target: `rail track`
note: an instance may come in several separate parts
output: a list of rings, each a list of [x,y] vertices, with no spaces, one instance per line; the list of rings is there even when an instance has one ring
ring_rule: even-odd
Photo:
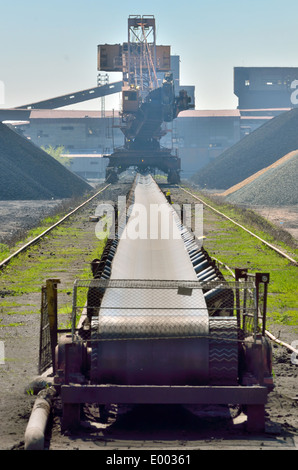
[[[236,384],[237,370],[237,347],[232,355],[233,346],[239,342],[234,324],[235,318],[216,318],[220,311],[229,316],[228,291],[213,304],[214,289],[219,295],[224,285],[224,280],[196,243],[195,237],[176,220],[179,236],[175,241],[167,239],[161,243],[160,234],[156,240],[145,237],[137,242],[134,238],[119,237],[110,243],[98,265],[94,281],[76,283],[74,299],[78,298],[78,288],[88,289],[87,302],[78,327],[75,320],[81,309],[80,304],[74,303],[72,329],[72,355],[78,359],[75,369],[64,355],[67,349],[63,338],[60,348],[57,379],[61,386],[61,394],[63,414],[63,428],[77,426],[81,401],[108,404],[111,399],[121,407],[121,403],[149,403],[178,404],[177,399],[192,406],[197,383],[211,383],[211,389],[200,388],[202,404],[210,400],[215,404],[217,394],[215,385],[225,389],[224,393],[229,393],[225,386],[228,382],[236,387],[234,392],[238,398],[225,398],[230,401],[240,400]],[[128,203],[130,209],[141,204],[148,214],[148,204],[161,203],[162,193],[154,189],[153,183],[145,178],[137,183]],[[135,213],[130,213],[123,219],[117,220],[121,228],[128,231],[135,222]],[[80,386],[70,386],[76,374],[75,370],[81,371]],[[170,383],[174,387],[165,394],[160,392],[159,387],[166,387]],[[201,364],[192,362],[199,347]],[[91,346],[89,352],[80,353],[84,343]],[[189,386],[187,398],[181,385],[186,382]],[[169,350],[176,360],[166,360]],[[84,382],[84,374],[91,379],[91,384]],[[144,387],[144,383],[151,386],[149,395]],[[181,291],[177,298],[175,293],[178,286]],[[210,343],[207,349],[204,341],[208,338]],[[82,359],[90,353],[90,360]],[[151,357],[156,357],[152,362],[147,360]],[[181,309],[186,312],[181,318]],[[109,357],[115,357],[112,364]],[[113,385],[101,386],[107,382]],[[226,372],[222,374],[222,366]],[[244,390],[249,393],[249,387]],[[205,303],[202,296],[204,291]]]
[[[84,207],[106,190],[107,188],[111,186],[111,182],[98,191],[91,197],[78,206],[73,210],[64,216],[57,222],[44,231],[36,237],[27,243],[17,250],[4,260],[0,262],[0,270],[2,270],[9,264],[11,260],[15,259],[22,253],[23,253],[36,244],[43,238],[81,209]],[[284,258],[289,260],[293,265],[298,266],[298,262],[287,254],[275,246],[271,244],[257,235],[222,212],[218,210],[193,193],[179,185],[176,186],[182,191],[188,194],[208,208],[222,217],[226,219],[260,241],[269,248],[277,253]]]
[[[196,195],[181,186],[179,186],[181,190],[190,195],[201,203],[208,208],[222,217],[228,220],[238,227],[242,230],[248,233],[253,237],[257,239],[272,250],[274,251],[284,258],[289,260],[293,265],[298,266],[298,262],[287,254],[285,253],[275,246],[266,241],[245,227],[212,206]]]
[[[287,254],[275,246],[260,237],[222,212],[212,206],[205,201],[197,195],[186,189],[181,186],[179,186],[180,189],[191,196],[202,204],[221,217],[229,221],[265,245],[271,250],[276,253],[280,256],[286,259],[295,266],[298,266],[298,262]],[[274,342],[287,349],[294,354],[298,354],[298,350],[291,345],[274,336],[273,334],[266,330],[266,335]],[[235,278],[235,273],[232,268],[224,263],[220,260],[214,257],[212,257],[218,264],[222,266],[228,271],[233,278]]]
[[[47,235],[51,232],[57,227],[67,220],[73,215],[92,201],[108,188],[111,185],[109,184],[102,188],[93,195],[93,196],[89,198],[78,206],[73,210],[64,216],[57,222],[44,231],[36,237],[24,245],[4,260],[0,262],[0,270],[3,270],[12,260],[17,258],[20,254],[26,252],[29,248],[33,246],[39,242]]]
[[[9,264],[10,261],[40,241],[45,236],[77,212],[88,204],[112,185],[109,183],[102,188],[84,202],[63,217],[56,223],[54,224],[35,238],[22,247],[5,260],[0,263],[0,269],[2,269]],[[272,250],[288,260],[295,265],[298,265],[297,261],[273,245],[269,243],[245,227],[204,201],[204,200],[190,191],[182,187],[177,185],[181,190],[190,195],[208,208],[222,217],[228,220],[260,241]],[[279,344],[294,353],[298,354],[298,351],[290,345],[277,338],[268,331],[266,329],[266,333],[271,340]],[[225,267],[231,274],[231,276],[235,278],[235,273],[230,267],[213,257],[214,260]]]
[[[214,427],[212,427],[208,430],[200,434],[196,433],[195,429],[190,426],[192,435],[190,434],[185,435],[185,442],[188,442],[188,449],[198,448],[202,447],[203,448],[211,448],[214,446],[209,446],[205,441],[205,444],[202,444],[202,436],[208,437],[212,439],[211,435],[217,435],[215,431]],[[127,434],[129,440],[131,437],[130,446],[136,446],[133,448],[142,448],[142,444],[137,440],[133,427],[138,424],[139,416],[132,414],[128,413],[128,415],[123,415],[132,421],[132,428],[130,428],[131,424],[126,421],[127,429]],[[57,434],[57,429],[59,429],[59,424],[54,430],[52,444],[52,448],[59,448],[59,446],[68,446],[67,442],[69,442],[66,436],[61,436]],[[157,444],[151,441],[149,436],[145,437],[152,448],[167,449],[172,449],[172,445],[167,441],[163,441]],[[66,216],[61,219],[58,223],[59,225],[68,218],[74,213],[80,209],[81,207],[89,202],[106,189],[109,185],[108,185],[95,194],[93,197],[77,208]],[[116,439],[119,438],[117,441],[117,445],[121,447],[123,443],[121,444],[122,439],[125,438],[125,433],[120,437],[117,430],[117,423],[119,420],[117,419],[113,425],[112,423],[112,428],[115,427],[116,433],[115,435]],[[226,430],[221,429],[219,435],[224,436],[223,439],[228,438],[229,444],[224,444],[223,447],[224,448],[229,445],[233,446],[234,444],[231,439],[231,434],[227,433],[226,435]],[[109,444],[109,432],[106,434],[104,430],[105,427],[99,426],[103,433],[103,441],[108,447],[112,449],[114,445]],[[36,244],[41,239],[48,233],[55,228],[57,224],[52,225],[47,231],[40,235],[37,239],[32,241],[32,244]],[[94,437],[95,441],[98,440],[98,432],[91,426],[87,432],[87,435]],[[89,448],[83,443],[86,436],[82,436],[83,441],[78,436],[78,444],[77,444],[79,448]],[[141,413],[145,413],[142,417],[150,422],[150,412],[144,411],[141,411]],[[171,439],[181,439],[182,435],[178,432],[174,432]],[[21,253],[30,247],[30,243],[29,246],[24,248],[24,250],[18,250],[14,255],[15,258]],[[180,423],[184,422],[183,426],[185,426],[188,419],[185,415]],[[158,425],[162,428],[163,426],[162,421],[157,419]],[[247,445],[244,443],[245,439],[243,439],[242,443],[243,449]],[[146,432],[149,431],[144,429],[143,436],[146,436]],[[258,441],[254,441],[254,445],[258,446]],[[113,419],[110,414],[110,424]],[[6,265],[5,260],[3,263],[3,268]],[[237,415],[234,422],[237,422]],[[156,414],[155,415],[155,424],[156,422]],[[222,410],[219,410],[219,414],[220,414]],[[124,416],[124,424],[126,418]],[[128,277],[124,275],[124,278]],[[175,414],[177,411],[175,408]],[[196,438],[199,441],[195,441]],[[90,445],[91,449],[92,447],[91,443]],[[116,276],[118,279],[119,275]],[[95,416],[91,413],[93,417]],[[120,423],[122,422],[120,418]],[[131,274],[128,276],[131,277]],[[155,409],[154,413],[156,413]],[[196,196],[192,195],[194,197]],[[120,425],[121,430],[121,424]]]
[[[107,184],[84,202],[63,217],[56,223],[51,226],[46,230],[32,240],[27,243],[0,263],[0,270],[3,270],[10,262],[12,260],[16,258],[22,253],[26,251],[31,247],[39,242],[47,235],[77,212],[88,204],[106,190],[112,184]],[[288,255],[273,245],[269,243],[245,227],[204,201],[204,200],[195,194],[181,186],[176,185],[182,191],[188,194],[208,208],[222,217],[228,220],[252,236],[260,241],[272,250],[284,258],[289,260],[292,264],[297,266],[298,262]],[[267,332],[268,335],[272,340],[294,352],[297,353],[297,350],[291,346],[277,338],[269,332]],[[229,271],[234,278],[236,276],[229,266],[224,266]],[[220,264],[220,260],[216,260]]]

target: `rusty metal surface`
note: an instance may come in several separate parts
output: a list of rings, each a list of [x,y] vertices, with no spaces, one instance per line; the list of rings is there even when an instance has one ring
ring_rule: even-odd
[[[41,299],[41,309],[40,332],[39,357],[39,365],[38,370],[40,375],[44,373],[48,369],[52,366],[52,357],[51,340],[49,319],[48,312],[48,308],[47,293],[46,286],[42,286]]]
[[[90,402],[107,404],[112,403],[123,403],[127,404],[132,403],[155,403],[160,404],[165,403],[177,404],[181,403],[188,404],[235,404],[239,403],[250,405],[259,404],[265,404],[267,399],[267,388],[259,386],[246,387],[236,386],[200,386],[196,387],[172,386],[137,386],[105,385],[63,385],[61,388],[61,395],[64,403],[79,403]]]

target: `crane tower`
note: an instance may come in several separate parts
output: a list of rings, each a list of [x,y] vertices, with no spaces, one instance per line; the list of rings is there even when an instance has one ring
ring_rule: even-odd
[[[180,179],[180,160],[177,155],[172,155],[171,150],[160,146],[160,140],[164,133],[162,129],[163,122],[172,122],[177,116],[179,112],[190,107],[190,99],[184,90],[180,91],[178,96],[175,96],[174,81],[171,71],[171,46],[156,45],[156,34],[155,19],[153,15],[130,15],[128,19],[128,41],[122,44],[104,45],[98,45],[98,70],[108,72],[122,72],[123,78],[121,122],[120,126],[125,138],[124,146],[115,150],[113,154],[106,157],[110,159],[106,174],[107,181],[116,181],[120,173],[131,167],[142,173],[158,169],[167,174],[169,183],[178,183]],[[164,79],[157,78],[160,72],[164,73]]]

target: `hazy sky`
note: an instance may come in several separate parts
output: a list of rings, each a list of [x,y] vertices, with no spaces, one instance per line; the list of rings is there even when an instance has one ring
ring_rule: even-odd
[[[127,41],[127,19],[130,14],[155,15],[157,29],[157,44],[171,45],[171,53],[181,57],[181,85],[196,85],[196,109],[232,109],[237,107],[237,100],[233,93],[233,66],[298,66],[298,0],[153,0],[149,1],[91,0],[19,0],[9,1],[0,0],[0,80],[5,86],[5,102],[3,107],[12,107],[96,86],[97,70],[97,45],[105,43],[122,43]],[[98,109],[100,105],[98,100],[73,107],[83,109]],[[119,106],[119,98],[106,100],[106,109]],[[122,80],[121,74],[111,74],[110,81]]]

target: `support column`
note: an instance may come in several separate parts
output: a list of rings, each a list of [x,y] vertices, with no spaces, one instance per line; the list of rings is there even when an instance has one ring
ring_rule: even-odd
[[[247,430],[248,432],[257,433],[263,433],[265,430],[265,408],[264,404],[259,404],[261,405],[247,405]]]

